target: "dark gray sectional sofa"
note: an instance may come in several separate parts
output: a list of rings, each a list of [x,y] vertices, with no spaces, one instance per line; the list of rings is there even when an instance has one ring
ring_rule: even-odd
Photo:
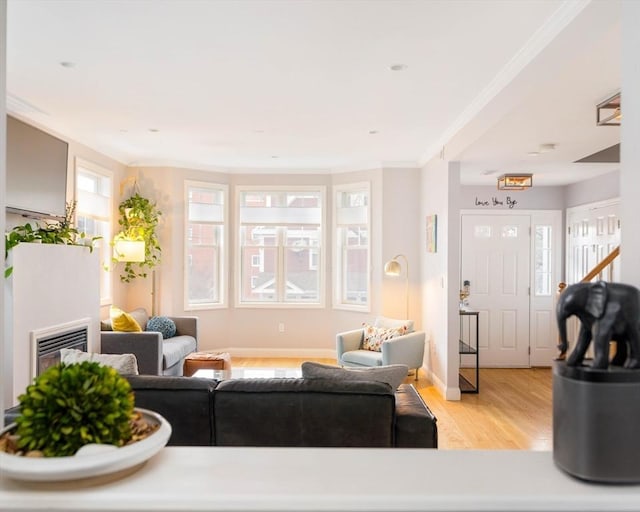
[[[388,384],[379,382],[320,379],[236,379],[221,381],[195,378],[139,375],[127,376],[135,394],[136,406],[153,410],[161,414],[171,423],[173,432],[168,445],[315,447],[376,447],[437,448],[437,425],[435,417],[412,385],[402,384],[394,394]]]
[[[438,439],[436,418],[411,384],[402,384],[394,394],[388,384],[380,382],[321,379],[237,379],[222,381],[186,377],[133,375],[127,376],[134,392],[136,406],[158,412],[168,420],[172,427],[172,435],[167,445],[183,446],[353,447],[437,448]],[[5,411],[5,425],[13,422],[19,413],[18,406]]]

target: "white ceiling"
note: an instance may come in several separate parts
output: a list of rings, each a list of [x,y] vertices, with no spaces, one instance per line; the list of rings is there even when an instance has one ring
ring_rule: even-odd
[[[613,170],[618,166],[569,163],[619,141],[619,128],[595,127],[595,103],[619,88],[619,23],[613,1],[604,9],[599,2],[547,0],[455,0],[231,0],[8,0],[7,83],[9,111],[76,140],[129,165],[171,165],[203,169],[336,172],[364,168],[420,165],[456,136],[464,183],[495,184],[495,176],[484,176],[485,170],[535,172],[537,184],[563,184]],[[552,141],[559,149],[532,160],[525,153]],[[484,118],[484,128],[472,136],[463,129],[470,121]],[[404,71],[390,71],[393,64],[406,65]],[[516,72],[525,64],[536,73]],[[560,37],[551,37],[566,25]]]

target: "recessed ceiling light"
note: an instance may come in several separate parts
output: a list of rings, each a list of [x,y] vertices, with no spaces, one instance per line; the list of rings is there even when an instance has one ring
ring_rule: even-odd
[[[252,133],[263,133],[266,131],[262,129],[256,129],[252,131],[254,132]]]
[[[556,146],[556,144],[552,143],[544,143],[546,144],[541,144],[539,147],[539,152],[544,153],[555,150]]]
[[[272,155],[271,157],[272,159],[276,159],[280,157],[276,155]]]
[[[74,68],[76,64],[72,62],[68,61],[63,61],[59,63],[62,67],[69,68]]]
[[[372,134],[377,134],[380,133],[376,130],[371,130],[367,133],[374,135]]]
[[[126,129],[119,129],[119,132],[122,133],[128,133],[128,130]]]
[[[535,157],[539,156],[540,153],[537,151],[532,151],[527,153],[527,155],[531,157]]]
[[[147,130],[150,132],[155,133],[156,133],[160,131],[159,129],[151,128]]]
[[[408,66],[404,64],[392,64],[394,65],[390,65],[389,68],[392,71],[401,71],[406,70]]]
[[[486,170],[481,174],[486,175],[492,175],[497,173],[499,171],[495,170]]]

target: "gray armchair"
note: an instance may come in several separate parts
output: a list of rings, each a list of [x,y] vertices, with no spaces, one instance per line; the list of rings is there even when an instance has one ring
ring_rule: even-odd
[[[364,367],[397,364],[405,364],[411,369],[415,369],[415,380],[418,380],[418,370],[423,364],[425,345],[425,333],[421,331],[413,331],[413,321],[401,321],[379,317],[374,324],[375,327],[397,327],[404,324],[408,327],[410,332],[406,334],[392,338],[383,342],[381,348],[381,352],[360,349],[364,338],[364,328],[338,333],[336,337],[336,351],[338,363],[343,366]]]
[[[165,340],[160,332],[145,331],[146,319],[136,318],[144,332],[118,332],[104,329],[109,328],[108,324],[103,323],[101,333],[101,353],[114,354],[133,353],[136,357],[140,374],[149,375],[167,375],[182,376],[184,359],[188,354],[197,351],[198,343],[198,317],[168,317],[176,324],[176,335]]]

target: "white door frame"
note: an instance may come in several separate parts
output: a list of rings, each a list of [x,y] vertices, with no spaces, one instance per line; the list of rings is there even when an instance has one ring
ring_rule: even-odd
[[[555,319],[554,308],[556,297],[557,285],[562,279],[564,267],[563,263],[563,249],[565,245],[565,236],[566,230],[563,229],[563,210],[524,210],[502,209],[491,210],[471,209],[460,210],[459,221],[461,227],[463,215],[521,215],[529,215],[531,222],[532,235],[530,239],[530,266],[529,277],[530,287],[529,314],[530,318],[529,327],[530,366],[551,366],[557,343],[557,325]],[[541,225],[551,225],[553,234],[552,251],[552,263],[553,267],[551,279],[552,286],[551,295],[547,301],[551,307],[539,309],[534,298],[535,268],[535,238],[533,234],[535,227]],[[462,253],[464,249],[464,240],[460,240],[460,256],[458,266],[462,264]],[[463,283],[459,283],[460,289]]]

